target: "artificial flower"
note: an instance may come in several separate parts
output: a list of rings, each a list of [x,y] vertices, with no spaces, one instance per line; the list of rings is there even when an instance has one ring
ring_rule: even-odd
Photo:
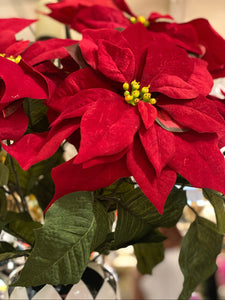
[[[103,4],[98,1],[90,2],[92,1],[72,1],[64,0],[59,3],[46,5],[51,9],[50,17],[67,24],[72,28],[80,32],[86,28],[113,28],[124,29],[131,23],[135,23],[139,22],[143,24],[151,31],[158,32],[162,32],[172,37],[177,44],[197,56],[201,56],[202,59],[207,61],[209,70],[213,77],[214,78],[224,77],[225,72],[225,63],[224,59],[225,43],[224,39],[212,27],[208,20],[201,18],[195,19],[191,21],[183,23],[176,23],[170,15],[164,15],[157,13],[150,13],[148,18],[145,19],[143,16],[138,16],[133,13],[125,1],[113,1],[113,0]],[[70,14],[65,14],[63,13],[68,10]],[[66,19],[61,18],[63,14]]]
[[[207,70],[207,65],[198,59],[190,57],[167,36],[150,32],[140,24],[136,24],[121,32],[114,30],[87,30],[83,32],[83,39],[79,44],[84,60],[91,66],[75,72],[68,76],[57,92],[48,103],[49,108],[61,112],[58,117],[51,125],[51,131],[37,135],[26,135],[19,141],[6,149],[18,160],[23,168],[27,168],[34,163],[47,158],[56,151],[63,139],[69,137],[73,133],[79,131],[81,140],[78,151],[78,155],[72,160],[53,169],[53,177],[56,187],[56,192],[53,201],[67,193],[77,190],[94,190],[112,183],[118,178],[132,175],[145,194],[161,213],[168,195],[176,181],[177,174],[183,175],[193,186],[212,188],[224,192],[223,180],[225,173],[225,166],[223,157],[218,147],[218,133],[224,129],[224,120],[218,112],[214,104],[205,97],[210,92],[212,85],[212,79]],[[193,168],[193,163],[200,166],[198,175]],[[59,179],[59,174],[69,174],[67,179]],[[220,166],[216,171],[211,168],[215,163]],[[206,156],[209,151],[215,155]],[[96,177],[95,173],[104,174]],[[198,147],[201,142],[204,147]],[[26,146],[33,143],[33,147]],[[180,68],[182,64],[182,73]]]
[[[0,51],[1,69],[0,73],[1,83],[1,95],[0,99],[1,119],[2,128],[0,136],[1,140],[8,139],[16,140],[25,133],[28,125],[28,119],[22,108],[23,100],[27,97],[35,99],[47,99],[59,82],[59,77],[61,81],[69,74],[65,71],[55,67],[51,60],[56,59],[66,59],[68,53],[64,47],[74,44],[76,42],[69,39],[51,39],[47,41],[37,41],[32,44],[28,41],[16,40],[15,33],[28,26],[34,22],[34,20],[8,18],[6,22],[3,19],[0,23],[0,27],[2,27],[2,35],[3,39],[0,42]],[[17,130],[13,129],[13,122],[18,123]],[[77,65],[74,62],[73,66]]]

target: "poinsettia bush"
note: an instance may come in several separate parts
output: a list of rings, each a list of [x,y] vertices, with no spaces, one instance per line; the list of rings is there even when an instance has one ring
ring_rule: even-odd
[[[93,251],[103,254],[130,245],[134,246],[139,272],[151,274],[154,266],[163,260],[163,242],[165,238],[159,231],[160,227],[173,228],[179,221],[187,202],[185,187],[202,188],[204,196],[209,200],[214,208],[217,222],[213,223],[195,213],[196,217],[183,239],[180,252],[179,263],[184,276],[184,284],[179,299],[188,299],[199,283],[205,280],[216,271],[216,258],[221,250],[225,224],[224,200],[225,188],[225,161],[221,150],[225,145],[225,120],[224,91],[220,98],[210,94],[215,80],[225,76],[225,41],[205,19],[198,19],[185,23],[176,23],[171,16],[152,12],[147,19],[135,15],[123,0],[93,1],[78,1],[65,0],[47,5],[51,11],[49,16],[65,24],[66,29],[79,31],[82,35],[81,40],[75,41],[69,36],[65,39],[54,38],[32,42],[16,39],[16,33],[31,25],[35,20],[15,19],[0,19],[1,39],[0,43],[1,79],[0,110],[2,161],[0,165],[1,229],[11,234],[30,245],[27,250],[19,250],[2,240],[0,256],[2,260],[26,255],[27,259],[19,278],[14,284],[22,286],[35,286],[45,284],[71,284],[79,281]],[[27,201],[29,195],[35,195],[44,213],[44,223],[37,222],[31,217]],[[77,152],[71,159],[65,160],[64,151],[67,144],[73,145]],[[13,197],[17,210],[13,211],[6,208],[9,197]]]

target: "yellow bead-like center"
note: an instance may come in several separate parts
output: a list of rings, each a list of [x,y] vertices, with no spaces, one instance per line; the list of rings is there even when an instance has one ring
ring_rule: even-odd
[[[124,98],[126,102],[134,106],[141,100],[142,101],[153,105],[157,103],[156,99],[151,97],[151,93],[149,91],[150,85],[145,87],[142,87],[140,90],[140,83],[135,80],[133,80],[130,84],[126,82],[123,84],[124,94]]]
[[[148,27],[150,24],[151,23],[147,20],[146,19],[144,16],[138,16],[137,18],[133,16],[131,18],[130,16],[130,21],[133,25],[134,24],[138,22],[142,23],[145,27]]]
[[[0,52],[0,57],[4,57],[9,60],[16,63],[16,64],[20,64],[18,63],[20,62],[22,58],[21,55],[16,56],[18,57],[11,56],[13,55],[7,56],[5,56],[7,55],[3,53],[2,55]]]

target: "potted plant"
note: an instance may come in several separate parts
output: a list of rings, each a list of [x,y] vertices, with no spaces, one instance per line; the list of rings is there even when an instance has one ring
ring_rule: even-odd
[[[220,253],[225,229],[224,206],[225,182],[225,161],[220,149],[224,146],[224,134],[225,130],[223,92],[220,99],[210,94],[214,79],[225,77],[225,41],[205,19],[198,19],[185,23],[177,24],[171,16],[151,13],[148,19],[136,16],[124,1],[107,1],[103,4],[99,1],[72,1],[66,0],[47,5],[51,10],[50,16],[64,23],[67,29],[67,39],[52,38],[33,42],[17,40],[14,34],[30,24],[35,20],[5,19],[0,22],[3,39],[0,43],[1,49],[1,132],[2,161],[0,165],[1,205],[1,228],[30,245],[27,250],[17,250],[5,242],[1,242],[1,260],[25,255],[27,260],[14,286],[67,285],[79,282],[87,266],[92,252],[103,254],[133,244],[140,273],[151,273],[155,265],[163,260],[163,242],[165,238],[158,228],[173,228],[181,218],[184,207],[189,205],[187,201],[185,187],[202,188],[204,195],[214,206],[217,224],[199,216],[195,211],[196,217],[183,239],[180,252],[179,263],[184,276],[184,283],[179,299],[188,299],[199,283],[209,277],[216,269],[216,257]],[[28,208],[29,199],[34,194],[44,213],[44,222],[33,221]],[[64,151],[67,144],[73,145],[77,152],[71,159],[65,160]],[[74,29],[83,33],[80,41],[74,41],[68,33]],[[18,207],[16,212],[9,211],[6,204],[10,196]]]

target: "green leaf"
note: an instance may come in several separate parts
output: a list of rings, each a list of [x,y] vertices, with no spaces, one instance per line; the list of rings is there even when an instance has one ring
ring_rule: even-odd
[[[64,161],[63,158],[63,149],[60,147],[55,154],[48,159],[40,162],[36,164],[31,167],[26,171],[21,168],[16,160],[12,158],[13,165],[18,177],[20,186],[22,191],[22,195],[24,196],[28,195],[32,193],[36,196],[40,206],[44,210],[50,201],[53,197],[55,189],[53,179],[52,181],[51,172],[52,168],[60,164]],[[14,191],[17,188],[14,173],[8,156],[5,162],[9,169],[9,183]]]
[[[2,218],[2,220],[5,224],[3,229],[9,233],[13,235],[19,239],[33,246],[35,238],[34,234],[34,230],[39,228],[43,226],[39,222],[33,221],[29,215],[26,212],[24,213],[9,212]]]
[[[36,132],[42,132],[48,130],[49,125],[47,116],[46,115],[48,108],[44,105],[42,100],[26,98],[23,102],[24,110],[27,116],[28,116],[29,122],[27,133]]]
[[[112,226],[114,219],[114,212],[110,213],[108,213],[104,206],[98,201],[94,201],[94,213],[96,221],[96,225],[97,225],[92,244],[91,248],[93,252],[95,250],[102,244],[103,244],[106,239],[108,234],[112,231]]]
[[[0,217],[4,216],[6,214],[7,210],[7,201],[5,193],[3,189],[0,189]]]
[[[21,188],[23,192],[26,190],[28,179],[29,181],[29,173],[21,168],[16,160],[12,157],[11,158],[11,162],[10,161],[9,155],[7,155],[5,163],[9,170],[9,186],[11,183],[11,187],[13,185],[15,190],[16,184],[14,173],[15,170],[16,173],[19,179],[19,183]],[[11,163],[12,162],[13,163],[13,167],[12,167]],[[14,170],[13,172],[13,168]]]
[[[177,222],[180,218],[182,214],[184,206],[185,206],[187,201],[186,196],[186,192],[175,187],[174,187],[167,199],[164,209],[163,213],[161,216],[154,206],[143,193],[140,188],[133,188],[132,190],[121,195],[121,199],[119,202],[119,206],[123,207],[123,209],[139,219],[139,220],[149,224],[154,228],[161,227],[173,227]]]
[[[150,242],[162,242],[165,238],[161,233],[157,232],[153,228],[153,226],[141,218],[133,212],[132,214],[127,207],[124,207],[124,202],[119,202],[118,205],[117,222],[115,231],[114,236],[114,240],[111,245],[111,249],[116,249],[137,243]],[[138,200],[141,202],[141,199]]]
[[[203,189],[203,195],[204,195],[206,199],[208,199],[213,206],[214,207],[217,223],[217,225],[218,233],[223,234],[225,234],[225,208],[224,204],[225,200],[225,196],[215,191],[208,189]]]
[[[88,263],[90,254],[92,241],[96,228],[96,222],[93,210],[93,195],[89,192],[75,192],[67,195],[57,200],[48,210],[46,214],[45,223],[42,228],[35,231],[36,235],[34,248],[25,264],[19,278],[13,285],[28,286],[35,286],[45,284],[50,284],[54,285],[61,284],[73,284],[79,281]]]
[[[154,267],[164,259],[164,250],[163,243],[141,243],[139,244],[134,244],[134,253],[137,259],[137,267],[140,273],[143,274],[152,274],[152,271]]]
[[[151,232],[153,231],[153,229],[151,225],[134,215],[130,213],[130,211],[126,209],[122,206],[118,204],[118,212],[116,228],[115,230],[114,241],[111,246],[111,249],[117,249],[140,242],[143,238]]]
[[[25,256],[29,255],[30,250],[17,250],[10,244],[6,242],[0,242],[0,261],[1,261],[18,257]]]
[[[178,299],[189,299],[193,291],[195,290],[199,283],[205,280],[212,274],[217,270],[216,261],[216,257],[221,251],[223,235],[217,234],[215,224],[210,221],[200,217],[197,217],[195,221],[191,225],[187,233],[183,239],[179,259],[180,267],[182,272],[184,276],[184,280],[183,289]]]
[[[9,176],[9,170],[7,166],[2,163],[0,163],[0,186],[2,186],[7,185]]]

